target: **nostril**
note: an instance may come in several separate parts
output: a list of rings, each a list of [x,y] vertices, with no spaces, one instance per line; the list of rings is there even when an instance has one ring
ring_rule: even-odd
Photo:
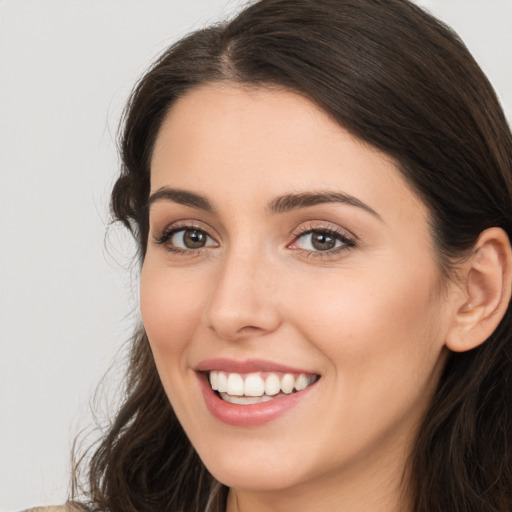
[[[239,334],[251,334],[259,332],[257,331],[262,331],[263,329],[253,326],[245,326],[238,330]]]

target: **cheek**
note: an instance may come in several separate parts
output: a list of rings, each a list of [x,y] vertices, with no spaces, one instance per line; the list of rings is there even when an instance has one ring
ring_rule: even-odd
[[[345,375],[354,369],[350,382],[350,386],[376,379],[386,374],[392,379],[421,377],[417,374],[424,372],[425,379],[436,359],[443,345],[442,331],[439,327],[439,303],[431,298],[435,274],[413,270],[406,272],[393,271],[388,268],[387,272],[367,274],[355,271],[349,276],[345,275],[338,280],[332,279],[324,283],[320,282],[294,305],[294,309],[301,312],[303,319],[300,324],[306,336],[329,358],[335,371]]]
[[[161,357],[181,358],[199,322],[201,296],[205,293],[189,277],[170,272],[154,269],[151,262],[145,262],[141,273],[140,296],[140,305],[143,323],[151,345],[157,365]]]
[[[431,298],[432,281],[424,276],[417,275],[401,278],[391,274],[344,277],[337,287],[334,280],[324,287],[320,284],[293,306],[296,311],[302,311],[302,318],[295,323],[302,326],[302,333],[328,360],[325,383],[327,396],[338,397],[331,401],[325,417],[325,436],[330,435],[333,425],[339,425],[338,430],[344,435],[336,435],[331,448],[358,453],[357,449],[374,439],[382,440],[382,436],[406,435],[420,420],[432,397],[444,362],[441,329],[435,320],[440,308]]]

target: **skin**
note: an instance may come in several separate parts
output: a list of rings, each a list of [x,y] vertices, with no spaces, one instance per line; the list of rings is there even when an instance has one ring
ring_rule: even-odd
[[[151,195],[165,187],[191,192],[209,200],[214,212],[162,198],[151,203],[149,241],[141,276],[141,312],[161,380],[179,419],[206,466],[218,480],[231,487],[227,511],[389,511],[407,509],[402,483],[407,477],[405,465],[415,433],[435,389],[447,354],[445,342],[456,309],[452,284],[447,282],[436,265],[426,207],[409,187],[390,158],[350,135],[307,99],[291,92],[272,88],[250,88],[225,83],[204,85],[189,92],[172,106],[158,134],[151,164]],[[305,399],[281,417],[257,427],[234,427],[218,421],[206,408],[194,368],[206,358],[265,359],[306,370],[322,376]],[[316,204],[278,213],[269,212],[268,203],[280,196],[315,191],[349,194],[372,209],[338,202]],[[164,243],[156,243],[164,230],[192,226],[208,235],[206,246],[183,253],[174,251],[183,241],[183,231]],[[347,245],[340,241],[335,252],[317,250],[311,243],[311,230],[335,230],[352,241]]]

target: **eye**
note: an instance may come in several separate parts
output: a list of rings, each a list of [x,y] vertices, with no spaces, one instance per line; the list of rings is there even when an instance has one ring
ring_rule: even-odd
[[[333,235],[329,233],[325,232],[312,232],[302,235],[298,240],[297,245],[301,248],[307,250],[311,250],[326,251],[334,249],[342,245],[342,242]]]
[[[217,243],[203,230],[193,226],[185,227],[180,226],[167,229],[156,239],[156,243],[165,246],[170,251],[177,252],[198,251],[207,247],[217,246]]]
[[[290,248],[294,249],[298,249],[315,253],[331,253],[350,248],[355,246],[355,241],[343,233],[331,228],[309,228],[305,231],[295,234],[296,238]]]
[[[169,242],[173,245],[178,248],[189,249],[198,249],[207,246],[209,239],[208,235],[202,231],[198,229],[182,229],[176,232],[170,237]]]

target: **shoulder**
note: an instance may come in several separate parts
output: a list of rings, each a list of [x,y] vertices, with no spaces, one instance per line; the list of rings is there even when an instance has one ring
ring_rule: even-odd
[[[24,510],[21,512],[76,512],[79,510],[75,507],[74,507],[70,504],[63,504],[65,505],[57,506],[48,506],[36,507]]]

